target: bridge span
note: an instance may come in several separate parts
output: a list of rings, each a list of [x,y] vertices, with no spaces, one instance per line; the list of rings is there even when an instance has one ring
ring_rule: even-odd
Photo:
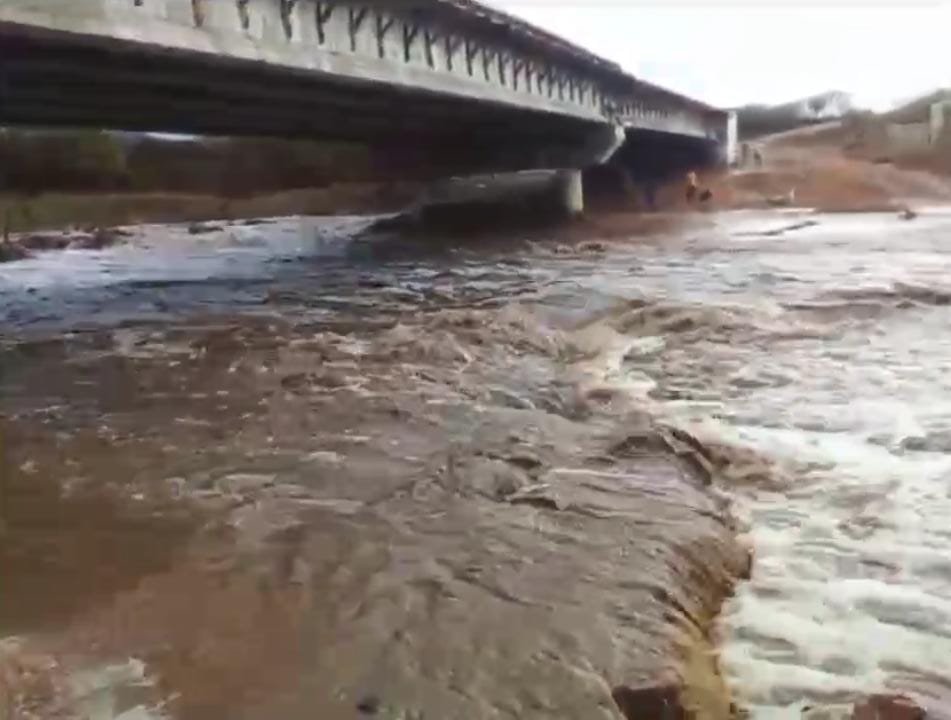
[[[0,5],[0,125],[87,126],[149,131],[361,140],[370,144],[403,170],[416,168],[432,176],[544,168],[577,169],[607,161],[632,134],[650,138],[652,144],[694,148],[709,156],[728,157],[735,142],[735,124],[730,114],[629,75],[617,65],[520,20],[471,0],[4,0]]]

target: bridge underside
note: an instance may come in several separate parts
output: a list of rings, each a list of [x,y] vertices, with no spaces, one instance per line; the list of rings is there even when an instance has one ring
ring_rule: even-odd
[[[543,112],[407,90],[381,83],[335,82],[332,78],[249,61],[165,51],[158,48],[123,42],[101,43],[66,35],[37,33],[28,36],[0,25],[0,125],[92,127],[141,131],[361,141],[374,148],[384,171],[421,176],[580,166],[591,163],[593,144],[612,129],[605,124]]]
[[[612,159],[612,164],[622,167],[626,170],[631,178],[637,181],[665,181],[691,170],[710,166],[719,162],[721,149],[717,143],[710,140],[647,130],[629,130],[626,134],[626,139]]]

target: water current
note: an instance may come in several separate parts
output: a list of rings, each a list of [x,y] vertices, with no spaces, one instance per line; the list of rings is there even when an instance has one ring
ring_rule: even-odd
[[[705,217],[647,237],[569,245],[505,236],[477,242],[364,236],[365,218],[279,219],[190,235],[184,227],[139,227],[128,245],[97,251],[51,252],[0,267],[0,415],[5,425],[4,572],[0,646],[66,667],[60,679],[17,695],[21,717],[42,717],[53,695],[79,698],[69,717],[341,717],[399,707],[392,717],[616,717],[609,690],[622,681],[653,681],[696,632],[663,609],[673,605],[695,620],[715,611],[737,562],[729,547],[735,531],[754,551],[753,573],[726,602],[715,628],[722,670],[738,705],[757,718],[798,718],[806,707],[843,704],[869,693],[895,689],[939,705],[951,696],[951,215],[936,207],[910,223],[891,216],[737,212]],[[692,472],[669,459],[671,441],[690,448]],[[669,647],[659,640],[664,625],[684,626]]]

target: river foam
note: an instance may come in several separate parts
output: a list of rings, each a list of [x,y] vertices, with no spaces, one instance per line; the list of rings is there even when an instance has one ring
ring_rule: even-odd
[[[751,581],[742,584],[721,617],[722,663],[739,701],[756,718],[797,718],[806,707],[846,703],[873,692],[906,692],[928,705],[946,704],[951,696],[951,451],[951,315],[947,312],[951,249],[943,240],[951,230],[951,217],[939,214],[905,227],[886,216],[824,218],[779,240],[764,234],[750,254],[748,232],[717,234],[652,253],[647,270],[666,268],[669,276],[641,288],[637,311],[617,310],[613,323],[631,334],[663,337],[664,350],[648,357],[628,357],[631,374],[652,378],[651,413],[696,437],[699,446],[722,448],[710,467],[729,495],[756,555]],[[672,258],[690,253],[698,262],[686,271]]]

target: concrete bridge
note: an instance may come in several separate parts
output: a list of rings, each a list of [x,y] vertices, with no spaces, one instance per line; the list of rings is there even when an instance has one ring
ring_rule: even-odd
[[[519,20],[469,0],[4,0],[0,4],[0,124],[108,127],[118,129],[217,134],[352,139],[370,143],[395,169],[439,175],[546,168],[576,169],[607,161],[626,140],[636,137],[640,147],[692,153],[698,158],[729,157],[736,129],[730,114],[626,74],[619,66]]]

